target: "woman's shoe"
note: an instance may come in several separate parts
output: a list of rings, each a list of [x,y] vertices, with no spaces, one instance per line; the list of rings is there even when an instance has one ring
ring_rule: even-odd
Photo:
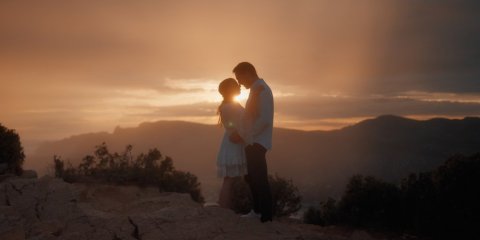
[[[254,210],[252,210],[248,213],[240,216],[243,218],[251,218],[260,219],[261,215],[254,212]]]

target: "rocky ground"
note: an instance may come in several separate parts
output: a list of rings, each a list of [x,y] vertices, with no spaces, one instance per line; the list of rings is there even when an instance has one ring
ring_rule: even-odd
[[[140,188],[132,186],[123,186],[70,184],[58,179],[46,176],[39,179],[11,177],[0,180],[0,240],[33,239],[37,240],[56,239],[102,239],[115,240],[140,239],[144,240],[155,239],[297,239],[365,240],[374,239],[394,239],[390,237],[380,236],[358,230],[350,230],[331,227],[323,227],[279,220],[263,224],[255,219],[243,219],[231,211],[217,207],[205,207],[191,200],[189,194],[171,193],[160,193],[154,188]],[[404,236],[395,239],[412,239]]]

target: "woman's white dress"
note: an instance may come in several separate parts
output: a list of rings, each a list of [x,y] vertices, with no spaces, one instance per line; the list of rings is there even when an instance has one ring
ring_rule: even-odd
[[[233,177],[246,175],[247,171],[245,153],[243,144],[235,144],[229,140],[229,136],[235,131],[242,131],[242,120],[244,112],[244,108],[239,103],[234,102],[230,103],[225,103],[219,108],[222,123],[224,127],[225,131],[220,147],[217,158],[217,173],[218,177]]]

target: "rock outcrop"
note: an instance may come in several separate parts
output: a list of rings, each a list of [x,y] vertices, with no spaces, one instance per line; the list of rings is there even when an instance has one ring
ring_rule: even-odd
[[[156,188],[140,188],[132,186],[125,186],[70,184],[58,179],[46,176],[39,179],[17,178],[8,178],[0,183],[0,239],[5,240],[28,239],[43,240],[58,239],[133,240],[166,239],[349,239],[372,239],[367,233],[339,234],[330,234],[323,228],[316,226],[276,221],[263,224],[256,219],[245,219],[231,211],[217,207],[205,207],[191,200],[189,194],[171,193],[160,193]]]

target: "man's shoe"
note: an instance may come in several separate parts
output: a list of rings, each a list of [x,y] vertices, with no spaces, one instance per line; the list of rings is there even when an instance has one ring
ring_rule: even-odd
[[[248,213],[240,216],[243,218],[254,218],[258,219],[262,216],[261,215],[256,213],[252,210]]]
[[[268,217],[262,216],[260,219],[261,222],[264,223],[269,221],[272,222],[272,217]]]

